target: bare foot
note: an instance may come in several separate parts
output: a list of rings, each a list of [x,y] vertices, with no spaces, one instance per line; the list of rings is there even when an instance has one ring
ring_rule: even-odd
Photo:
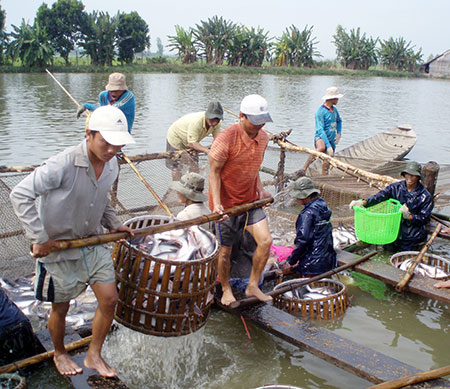
[[[440,281],[433,285],[435,289],[436,288],[450,288],[450,280],[446,280],[448,281]]]
[[[88,353],[84,361],[85,368],[86,367],[90,369],[94,369],[98,371],[98,373],[104,377],[116,377],[118,373],[117,374],[117,370],[108,365],[100,355],[96,356],[96,355],[93,356]]]
[[[245,293],[247,297],[255,297],[259,300],[263,302],[268,302],[272,300],[272,297],[263,293],[257,286],[251,286],[249,284],[245,292]]]
[[[236,300],[232,292],[231,288],[229,289],[223,289],[223,294],[221,299],[221,303],[226,306],[227,306],[236,301]]]
[[[61,375],[68,375],[66,376],[74,375],[82,373],[82,368],[77,365],[74,361],[72,361],[68,353],[62,353],[64,354],[55,355],[53,359],[55,364],[56,368]]]

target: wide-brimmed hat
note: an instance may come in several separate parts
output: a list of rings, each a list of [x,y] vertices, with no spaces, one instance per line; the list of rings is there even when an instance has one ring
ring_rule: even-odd
[[[304,199],[314,193],[320,193],[320,191],[314,187],[314,185],[312,181],[309,177],[301,177],[301,178],[297,180],[294,184],[294,189],[290,192],[290,196],[296,198],[300,199]]]
[[[135,143],[133,137],[129,134],[127,121],[123,112],[119,108],[109,105],[102,106],[95,109],[88,119],[87,128],[92,131],[98,131],[109,144],[117,146]]]
[[[327,87],[326,94],[321,98],[324,100],[326,100],[338,98],[341,98],[345,95],[340,93],[339,94],[338,88],[333,86],[328,88]]]
[[[223,109],[219,101],[212,101],[214,102],[210,102],[205,113],[205,117],[209,119],[217,119],[222,120],[223,118]]]
[[[105,87],[106,90],[110,91],[127,90],[128,88],[126,84],[125,77],[125,75],[121,73],[117,72],[110,74],[108,79],[108,83]]]
[[[411,162],[408,162],[403,170],[402,169],[401,175],[403,176],[407,173],[412,175],[417,176],[420,178],[422,178],[421,171],[422,170],[421,166],[418,162],[414,161],[409,161]]]
[[[245,97],[242,101],[240,107],[240,112],[246,115],[250,122],[254,125],[260,125],[264,124],[268,122],[273,122],[268,110],[268,104],[265,98],[261,96],[256,94],[252,94]]]
[[[180,193],[192,201],[197,202],[203,202],[207,200],[207,197],[203,194],[205,179],[199,174],[194,172],[190,172],[183,175],[179,181],[172,182],[169,186],[173,189]]]

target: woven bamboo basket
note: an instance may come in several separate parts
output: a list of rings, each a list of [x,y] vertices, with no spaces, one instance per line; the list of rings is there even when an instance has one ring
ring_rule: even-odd
[[[119,294],[119,299],[115,314],[115,320],[129,328],[150,335],[168,337],[182,336],[196,331],[206,324],[213,301],[213,290],[217,277],[217,262],[219,245],[214,236],[209,232],[202,230],[205,234],[209,235],[215,245],[213,253],[206,258],[182,261],[155,258],[132,245],[127,241],[117,242],[114,248],[113,255],[116,278]],[[125,223],[133,229],[166,224],[171,220],[168,216],[140,216]]]
[[[425,264],[438,267],[442,270],[448,275],[450,275],[450,260],[434,254],[429,253],[425,253],[423,257],[421,262]],[[418,251],[402,251],[404,252],[399,252],[395,254],[390,257],[390,262],[393,267],[399,268],[402,263],[408,259],[416,257],[419,253]],[[445,277],[432,277],[438,279],[442,279],[449,278],[449,276]]]
[[[338,281],[330,279],[323,279],[308,285],[312,288],[323,287],[329,287],[334,288],[336,292],[322,298],[312,299],[293,298],[283,295],[274,296],[273,305],[276,307],[293,315],[314,319],[333,319],[343,315],[347,309],[348,303],[346,288],[344,284]],[[275,290],[297,283],[304,279],[296,279],[283,282],[275,286]]]

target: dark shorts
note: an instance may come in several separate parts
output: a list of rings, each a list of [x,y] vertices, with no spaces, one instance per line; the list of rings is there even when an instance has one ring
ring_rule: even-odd
[[[242,234],[246,226],[252,225],[257,223],[265,219],[266,217],[264,210],[261,208],[256,208],[238,216],[234,216],[230,217],[224,221],[218,223],[218,237],[221,245],[226,246],[232,246],[238,239],[240,234]]]

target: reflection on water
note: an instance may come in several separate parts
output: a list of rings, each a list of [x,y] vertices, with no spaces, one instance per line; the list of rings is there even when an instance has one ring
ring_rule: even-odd
[[[450,105],[450,84],[448,80],[371,78],[332,76],[293,76],[210,74],[127,74],[127,84],[136,96],[136,116],[133,133],[138,143],[126,147],[125,151],[130,155],[165,150],[165,135],[171,123],[185,113],[204,110],[209,101],[219,99],[227,109],[238,112],[241,99],[247,94],[260,93],[267,98],[274,122],[267,125],[267,129],[274,132],[293,128],[290,140],[303,146],[312,147],[314,132],[314,114],[327,87],[335,84],[346,94],[337,104],[343,120],[343,136],[338,149],[346,147],[369,136],[398,124],[410,123],[418,134],[418,142],[409,157],[422,161],[435,160],[440,163],[447,163],[450,150],[450,142],[438,142],[437,139],[449,139],[448,128]],[[76,119],[76,106],[51,77],[45,74],[0,74],[0,164],[5,165],[37,164],[56,152],[76,143],[83,137],[84,119]],[[100,91],[104,90],[108,74],[56,74],[54,75],[79,103],[96,102]],[[236,120],[225,113],[224,128]]]

